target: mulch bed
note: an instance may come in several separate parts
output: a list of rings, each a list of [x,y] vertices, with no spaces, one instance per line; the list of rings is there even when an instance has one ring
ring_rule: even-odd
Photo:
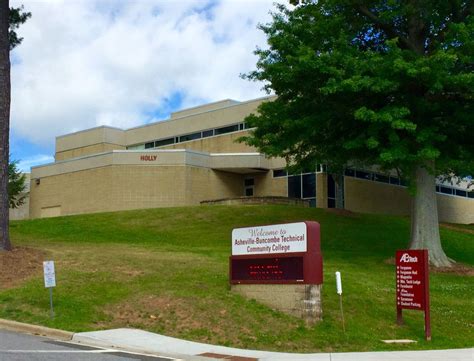
[[[22,247],[14,247],[12,251],[0,251],[0,289],[5,289],[13,287],[30,278],[35,275],[40,275],[42,271],[42,263],[46,252],[37,249]]]

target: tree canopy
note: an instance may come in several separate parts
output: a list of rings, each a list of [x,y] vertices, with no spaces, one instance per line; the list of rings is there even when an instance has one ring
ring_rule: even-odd
[[[10,208],[17,208],[23,204],[24,204],[27,195],[25,194],[26,186],[26,178],[25,174],[21,172],[18,168],[18,161],[13,161],[9,163],[8,172],[9,177],[8,186],[8,196],[9,204]]]
[[[474,21],[472,1],[451,1],[431,0],[409,1],[375,0],[319,0],[306,2],[294,8],[278,4],[271,23],[260,25],[267,37],[269,48],[255,50],[258,56],[257,69],[244,76],[251,80],[264,82],[266,91],[277,94],[275,101],[262,103],[257,113],[250,116],[245,120],[256,129],[244,140],[269,155],[285,157],[290,164],[305,165],[323,163],[337,167],[348,163],[379,167],[383,170],[396,169],[416,188],[421,178],[417,172],[421,167],[433,175],[456,175],[461,177],[474,174],[474,145],[472,132],[474,128],[473,98],[474,86]]]

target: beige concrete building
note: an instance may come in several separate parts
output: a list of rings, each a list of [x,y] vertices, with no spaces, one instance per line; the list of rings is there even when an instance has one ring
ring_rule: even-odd
[[[57,137],[56,142],[55,162],[32,168],[30,198],[30,216],[34,218],[97,212],[147,208],[197,205],[206,200],[243,197],[285,197],[306,199],[313,207],[335,207],[334,180],[324,172],[324,166],[310,173],[287,175],[284,159],[268,158],[256,150],[236,140],[249,132],[243,119],[255,110],[262,101],[271,101],[271,97],[242,102],[225,100],[172,113],[170,119],[126,130],[103,126]],[[344,179],[345,208],[356,212],[399,214],[408,214],[410,199],[402,180],[396,177],[357,169],[347,169]],[[465,187],[438,186],[439,213],[442,221],[457,223],[474,223],[474,192],[468,192]]]

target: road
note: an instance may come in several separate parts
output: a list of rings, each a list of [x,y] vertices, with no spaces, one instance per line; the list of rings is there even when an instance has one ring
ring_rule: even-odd
[[[0,330],[0,361],[23,361],[27,360],[40,361],[57,361],[61,360],[74,361],[135,361],[139,360],[148,361],[171,361],[175,359],[127,353],[109,349],[102,349],[53,340],[47,338],[16,333],[3,330]]]

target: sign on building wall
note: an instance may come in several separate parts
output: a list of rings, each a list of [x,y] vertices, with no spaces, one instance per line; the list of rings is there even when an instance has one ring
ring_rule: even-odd
[[[269,283],[287,283],[322,284],[323,279],[322,272],[322,257],[320,249],[320,225],[316,222],[299,222],[293,223],[241,228],[233,229],[232,234],[232,254],[230,258],[230,280],[231,284],[246,283],[250,284]]]
[[[425,335],[427,340],[431,340],[430,314],[429,293],[429,283],[428,250],[400,250],[396,252],[396,291],[397,321],[399,324],[403,323],[402,314],[402,309],[408,309],[421,310],[425,312]]]

